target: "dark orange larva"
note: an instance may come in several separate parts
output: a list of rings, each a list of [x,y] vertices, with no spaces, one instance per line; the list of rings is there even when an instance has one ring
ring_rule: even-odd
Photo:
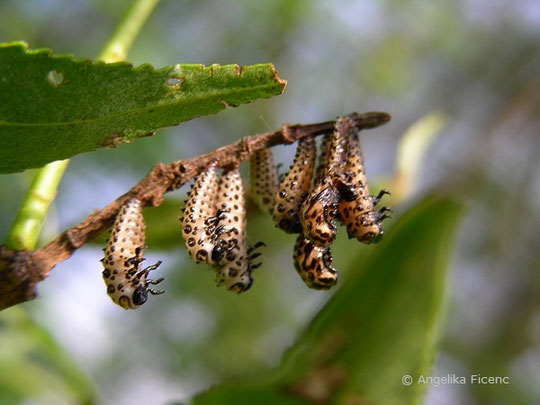
[[[311,186],[316,156],[315,140],[311,137],[307,137],[299,140],[295,157],[293,162],[289,170],[280,183],[274,199],[275,203],[273,211],[273,219],[276,226],[289,233],[300,233],[302,230],[299,218],[299,214],[302,203],[308,196]]]
[[[107,293],[115,303],[126,309],[135,309],[146,302],[148,294],[160,294],[164,291],[158,291],[149,287],[150,284],[156,284],[163,281],[163,277],[155,281],[148,278],[148,273],[160,265],[162,261],[141,270],[141,264],[143,260],[145,237],[145,225],[140,201],[136,199],[131,199],[121,208],[115,220],[102,263],[104,267],[102,274],[107,287]]]
[[[312,190],[302,204],[300,212],[300,220],[303,232],[307,239],[319,247],[327,247],[331,245],[335,238],[337,233],[337,228],[334,222],[337,212],[338,203],[341,197],[339,187],[341,183],[336,181],[338,175],[342,173],[345,138],[341,127],[342,123],[342,118],[338,118],[331,136],[326,142],[323,152],[325,154],[326,160],[320,163],[318,170],[319,175]]]
[[[321,248],[316,246],[302,235],[299,235],[295,244],[293,258],[295,267],[298,273],[307,286],[314,289],[322,290],[326,290],[335,285],[338,279],[338,272],[331,264],[332,260],[330,248]]]
[[[357,132],[354,131],[347,134],[346,139],[346,150],[343,169],[345,181],[351,186],[354,198],[350,199],[341,199],[338,206],[339,217],[342,223],[346,225],[349,238],[356,238],[365,243],[370,243],[378,241],[382,236],[383,232],[381,227],[381,223],[387,216],[382,212],[391,210],[385,206],[380,211],[375,210],[375,204],[380,200],[381,196],[389,191],[383,190],[376,198],[369,194],[362,151],[360,146]]]

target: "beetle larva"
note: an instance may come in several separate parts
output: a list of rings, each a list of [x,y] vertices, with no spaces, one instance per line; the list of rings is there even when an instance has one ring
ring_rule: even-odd
[[[251,254],[251,250],[246,242],[246,213],[243,183],[238,168],[227,171],[221,178],[219,185],[219,190],[215,204],[222,213],[222,222],[227,228],[227,232],[223,233],[219,238],[223,243],[225,251],[224,258],[216,265],[216,284],[225,286],[229,290],[238,293],[246,291],[250,288],[253,282],[251,274],[254,269],[260,266],[260,264],[253,264],[252,260],[260,254]]]
[[[381,226],[381,222],[388,217],[384,212],[391,211],[388,207],[382,207],[379,211],[375,210],[375,205],[388,190],[384,190],[376,197],[369,195],[364,163],[363,156],[358,137],[358,133],[355,131],[348,134],[346,138],[346,147],[345,160],[343,171],[346,180],[353,188],[355,197],[351,200],[343,199],[338,203],[338,210],[340,219],[344,225],[346,225],[349,238],[356,238],[362,242],[367,243],[377,242],[382,237],[383,233]]]
[[[300,209],[304,200],[308,196],[311,186],[316,156],[315,140],[311,137],[307,137],[299,140],[295,157],[293,162],[289,170],[279,185],[279,189],[275,197],[275,203],[273,213],[273,218],[275,225],[289,233],[298,233],[302,231],[299,216]]]
[[[148,278],[149,271],[156,269],[162,261],[141,270],[141,264],[143,260],[145,237],[145,225],[140,201],[136,199],[131,199],[121,208],[115,220],[102,263],[104,267],[102,274],[107,286],[107,292],[113,302],[126,309],[134,309],[147,302],[148,292],[154,295],[164,293],[148,286],[160,282],[164,279],[152,280]]]
[[[299,235],[295,245],[293,258],[295,267],[298,273],[307,286],[314,289],[323,290],[327,290],[337,283],[338,276],[338,272],[331,264],[332,260],[330,248],[321,248],[316,246],[302,235]]]
[[[221,232],[224,232],[224,227],[219,224],[222,219],[221,213],[216,210],[215,201],[218,191],[218,184],[219,174],[216,165],[212,164],[197,177],[187,198],[182,219],[182,234],[189,256],[198,262],[204,263],[212,265],[222,259],[224,252],[223,248],[218,238]]]

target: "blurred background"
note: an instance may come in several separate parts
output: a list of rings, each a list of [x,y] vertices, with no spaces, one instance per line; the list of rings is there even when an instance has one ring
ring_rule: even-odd
[[[391,124],[360,134],[373,193],[379,186],[394,188],[393,204],[397,216],[432,189],[452,194],[467,206],[449,273],[445,328],[433,375],[499,375],[511,377],[510,386],[444,385],[428,387],[425,404],[467,404],[540,403],[540,147],[540,2],[536,0],[372,1],[210,0],[162,1],[143,29],[127,58],[136,65],[149,62],[157,67],[178,63],[227,64],[273,63],[288,84],[283,95],[197,119],[118,148],[73,157],[42,232],[41,245],[131,188],[157,162],[168,162],[205,153],[246,135],[276,130],[284,123],[308,123],[328,120],[353,111],[387,111],[394,117]],[[161,259],[166,295],[155,297],[137,311],[126,312],[109,301],[101,276],[102,241],[82,248],[39,285],[39,299],[0,313],[0,403],[69,404],[97,395],[97,402],[159,404],[187,398],[221,380],[264,372],[279,364],[280,356],[332,294],[307,289],[295,272],[291,261],[294,238],[275,229],[270,218],[251,203],[248,212],[249,240],[265,240],[264,264],[255,274],[255,285],[241,297],[215,287],[211,271],[189,261],[177,222],[187,187],[172,193],[162,207],[145,211],[148,221],[147,262]],[[0,0],[0,43],[24,39],[32,48],[49,47],[56,53],[95,58],[128,7],[130,1]],[[4,240],[33,173],[0,175],[0,240]],[[402,149],[404,135],[426,130],[425,151],[410,164],[417,168],[407,180],[395,175],[396,159]],[[351,250],[367,253],[372,248],[347,239],[342,231],[333,249],[335,267],[347,269]],[[275,160],[287,167],[293,159],[294,147],[274,147]],[[54,357],[56,373],[39,366],[43,351]]]

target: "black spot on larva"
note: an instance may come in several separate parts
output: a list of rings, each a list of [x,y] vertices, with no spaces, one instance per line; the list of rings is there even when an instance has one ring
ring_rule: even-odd
[[[109,269],[105,269],[102,273],[103,277],[108,278],[109,278],[111,274]]]
[[[115,289],[113,284],[109,284],[107,287],[107,291],[109,294],[113,294],[115,293]]]
[[[202,249],[197,252],[197,255],[202,257],[206,257],[208,256],[208,252],[206,250]]]

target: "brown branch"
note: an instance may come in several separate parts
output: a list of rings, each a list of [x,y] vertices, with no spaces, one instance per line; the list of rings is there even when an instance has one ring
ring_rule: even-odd
[[[290,144],[301,138],[329,133],[333,130],[334,121],[308,125],[283,125],[282,130],[244,138],[207,154],[168,164],[158,163],[137,185],[102,209],[92,213],[79,224],[66,230],[46,246],[33,252],[12,250],[0,245],[0,310],[32,299],[36,297],[35,287],[37,283],[44,279],[55,265],[67,259],[77,249],[111,227],[120,208],[131,198],[138,198],[144,206],[159,206],[162,202],[164,193],[177,189],[196,176],[212,162],[216,161],[218,166],[223,168],[232,167],[247,159],[255,151],[281,144]],[[376,127],[390,121],[390,115],[379,112],[370,112],[362,114],[354,113],[350,115],[359,130]]]

